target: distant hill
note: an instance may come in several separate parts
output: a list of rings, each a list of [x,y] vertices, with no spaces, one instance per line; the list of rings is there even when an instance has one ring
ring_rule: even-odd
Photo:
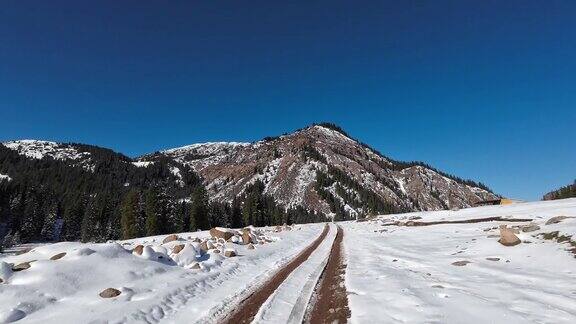
[[[544,195],[543,200],[550,200],[563,199],[567,198],[576,197],[576,181],[575,179],[574,183],[560,188],[556,190],[550,192]]]
[[[49,240],[74,240],[95,241],[209,228],[213,226],[239,227],[251,224],[258,226],[351,219],[368,215],[468,207],[480,201],[498,198],[486,186],[441,172],[421,162],[402,162],[391,159],[351,137],[336,125],[325,123],[310,126],[278,137],[268,137],[253,143],[224,142],[195,144],[150,154],[134,159],[108,149],[82,144],[27,140],[5,142],[0,145],[0,237],[8,233],[20,241]]]

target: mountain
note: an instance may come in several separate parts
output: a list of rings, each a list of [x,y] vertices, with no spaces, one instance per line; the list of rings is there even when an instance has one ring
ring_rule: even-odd
[[[145,193],[155,193],[154,199],[165,201],[160,215],[169,221],[165,227],[166,231],[181,229],[176,226],[178,214],[184,213],[177,204],[179,200],[190,197],[192,190],[200,184],[200,180],[194,172],[172,160],[159,160],[152,164],[139,163],[128,157],[110,150],[88,145],[71,143],[67,144],[44,141],[28,140],[4,142],[0,147],[0,228],[0,239],[7,233],[11,233],[23,241],[62,239],[69,240],[95,240],[102,241],[121,237],[121,202],[132,189],[137,191],[139,204],[144,206]],[[143,207],[138,211],[142,216],[138,226],[144,228],[144,212]]]
[[[5,142],[0,145],[0,238],[8,233],[22,241],[47,240],[71,240],[96,241],[201,229],[217,226],[239,227],[253,224],[257,226],[350,219],[375,214],[468,207],[479,201],[497,198],[486,186],[443,173],[421,162],[400,162],[384,156],[368,146],[350,137],[334,124],[318,124],[278,137],[269,137],[254,143],[213,143],[195,144],[150,154],[134,159],[108,149],[84,144],[26,140]]]
[[[548,193],[543,196],[543,200],[552,200],[569,198],[576,197],[576,179],[573,184],[568,185]]]
[[[368,146],[353,139],[337,126],[332,124],[320,124],[308,127],[289,134],[274,138],[270,137],[256,143],[212,143],[196,144],[168,150],[141,157],[138,161],[147,162],[168,158],[189,167],[198,173],[213,200],[230,203],[252,185],[259,184],[263,189],[263,194],[271,196],[280,205],[287,208],[301,206],[306,209],[343,219],[369,214],[470,207],[474,202],[497,198],[486,186],[445,174],[422,163],[404,163],[387,158]]]

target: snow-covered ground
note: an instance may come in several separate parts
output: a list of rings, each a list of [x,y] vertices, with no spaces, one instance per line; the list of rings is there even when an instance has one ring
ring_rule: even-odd
[[[576,237],[576,218],[565,218],[558,223],[545,225],[554,216],[576,216],[576,198],[556,201],[527,203],[504,206],[491,206],[451,211],[426,212],[381,216],[365,222],[343,222],[346,266],[345,281],[351,315],[351,323],[576,323],[576,259],[569,241],[559,242],[547,233]],[[24,323],[214,323],[230,312],[246,297],[319,237],[324,224],[298,225],[291,231],[274,232],[273,228],[255,229],[269,242],[250,250],[247,245],[227,243],[220,247],[221,253],[201,253],[195,238],[209,238],[209,232],[181,233],[177,241],[162,243],[167,235],[101,244],[86,244],[70,242],[36,246],[29,252],[19,255],[0,255],[0,323],[15,321]],[[336,226],[331,224],[329,233],[307,260],[298,266],[266,301],[254,320],[260,323],[300,322],[328,256],[336,233]],[[541,229],[517,234],[523,242],[509,248],[498,243],[498,225],[507,224],[511,226],[529,224],[508,221],[420,226],[395,226],[394,221],[428,221],[476,219],[497,216],[513,219],[531,219]],[[102,298],[98,294],[106,288],[116,288],[122,293],[114,298]],[[11,264],[33,261],[28,269],[13,273]],[[223,257],[222,253],[232,248],[238,253],[238,257]],[[145,246],[141,255],[130,253],[138,245]],[[185,244],[183,250],[176,254],[170,251],[179,244]],[[66,256],[54,261],[49,258],[64,251]]]
[[[353,323],[576,323],[576,257],[569,250],[570,245],[534,236],[555,231],[569,235],[576,235],[576,218],[566,219],[557,224],[544,225],[553,216],[576,216],[576,198],[556,201],[527,203],[505,206],[491,206],[451,211],[427,212],[388,216],[382,216],[375,220],[361,223],[351,222],[343,224],[345,255],[347,261],[346,284]],[[466,224],[447,224],[418,227],[404,226],[381,226],[389,220],[407,220],[411,217],[422,217],[422,221],[429,221],[480,218],[502,216],[513,218],[532,218],[541,229],[534,232],[518,234],[524,243],[509,248],[498,243],[498,229],[493,229],[500,224],[519,225],[511,222],[490,222]],[[451,265],[458,261],[470,261],[464,266]]]
[[[85,244],[74,242],[66,242],[40,246],[23,255],[0,257],[0,276],[4,281],[0,286],[0,323],[21,319],[23,323],[115,323],[138,322],[154,323],[160,321],[178,323],[209,322],[214,321],[215,316],[229,311],[235,302],[296,255],[318,237],[323,228],[322,224],[303,226],[297,226],[294,230],[275,233],[271,229],[263,233],[272,241],[249,251],[246,245],[227,243],[226,248],[234,248],[239,256],[228,258],[213,252],[199,256],[197,245],[191,242],[191,238],[210,236],[207,232],[178,234],[182,240],[161,244],[166,235],[104,244]],[[121,295],[107,300],[98,296],[106,287],[121,290]],[[16,264],[35,260],[28,269],[12,273],[8,263]],[[137,244],[151,245],[139,256],[130,252]],[[191,243],[176,255],[170,253],[172,246],[184,243]],[[58,261],[49,259],[62,251],[68,253]],[[193,269],[197,262],[201,269]]]

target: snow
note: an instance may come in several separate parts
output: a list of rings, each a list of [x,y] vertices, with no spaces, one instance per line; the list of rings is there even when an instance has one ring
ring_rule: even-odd
[[[258,229],[274,241],[249,250],[243,245],[226,243],[223,250],[234,249],[239,257],[227,258],[214,252],[200,254],[197,244],[188,238],[209,236],[208,231],[179,234],[180,240],[162,244],[165,235],[99,244],[91,243],[65,242],[38,246],[28,253],[18,255],[0,256],[0,274],[5,282],[0,285],[0,319],[4,321],[22,318],[27,323],[39,323],[142,322],[155,323],[160,322],[181,323],[200,322],[204,323],[217,322],[217,316],[227,312],[260,283],[291,259],[318,237],[323,225],[315,224],[290,231],[273,233],[273,228]],[[13,273],[7,263],[16,264],[37,259],[29,269]],[[106,288],[116,288],[122,292],[120,296],[108,299],[101,298],[97,295]],[[141,256],[129,252],[138,244],[146,245]],[[172,247],[177,244],[185,244],[184,249],[177,255],[171,254]],[[61,260],[51,261],[50,257],[61,252],[67,252]],[[192,269],[198,263],[201,269]]]
[[[147,166],[151,165],[155,163],[152,161],[136,161],[131,163],[137,167],[149,167]]]
[[[72,146],[49,141],[31,140],[20,140],[16,141],[12,141],[1,143],[10,149],[17,151],[21,155],[31,158],[37,159],[41,159],[48,156],[58,160],[63,160],[67,159],[74,160],[80,159],[91,155],[87,152],[79,152]]]
[[[430,323],[492,323],[496,322],[517,323],[537,322],[542,323],[574,323],[576,319],[576,260],[568,249],[570,245],[542,239],[538,234],[558,230],[562,233],[576,234],[576,219],[571,218],[555,225],[545,225],[546,220],[557,215],[576,216],[576,199],[567,199],[560,201],[528,203],[504,206],[493,206],[465,209],[455,212],[451,211],[425,212],[380,217],[375,220],[366,222],[348,222],[344,224],[344,247],[347,264],[345,279],[353,323]],[[383,221],[389,219],[405,219],[418,215],[426,220],[483,218],[493,216],[504,216],[512,218],[534,218],[541,229],[535,232],[517,234],[524,241],[531,241],[512,247],[506,247],[497,242],[498,237],[487,237],[499,233],[492,229],[500,224],[514,225],[519,223],[497,222],[439,225],[416,227],[381,226]],[[471,261],[466,266],[457,266],[451,264],[456,261]],[[499,261],[490,261],[485,258],[499,258]]]
[[[6,181],[8,182],[12,180],[12,178],[8,175],[0,174],[0,182],[5,180]]]
[[[161,152],[169,155],[176,154],[180,154],[187,153],[192,151],[198,154],[202,154],[209,155],[214,153],[219,152],[224,149],[231,148],[247,146],[251,145],[250,143],[238,142],[208,142],[204,143],[199,143],[188,145],[181,147],[170,149]]]
[[[261,307],[253,322],[254,323],[302,323],[304,318],[307,307],[319,279],[328,260],[335,237],[337,229],[334,224],[330,224],[330,230],[327,237],[311,255],[308,259],[295,269]]]

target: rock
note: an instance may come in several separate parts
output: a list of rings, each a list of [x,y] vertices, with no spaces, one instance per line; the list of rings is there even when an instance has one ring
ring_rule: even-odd
[[[455,261],[457,262],[453,262],[452,265],[457,266],[465,266],[470,263],[472,262],[470,261]]]
[[[520,234],[520,229],[518,228],[510,228],[511,231],[515,234]]]
[[[248,244],[252,243],[252,238],[250,234],[250,231],[244,230],[243,229],[242,236],[242,243],[244,244]]]
[[[15,272],[25,270],[30,268],[32,262],[37,261],[35,260],[31,261],[25,262],[15,265],[11,270]]]
[[[0,280],[0,284],[3,283],[3,279],[1,277]]]
[[[500,228],[500,238],[498,242],[505,246],[514,246],[521,243],[521,240],[505,225],[501,225]]]
[[[486,260],[493,261],[498,261],[501,259],[499,258],[493,257],[490,257],[486,258]]]
[[[556,224],[561,222],[563,220],[568,218],[572,218],[574,217],[562,216],[556,216],[551,218],[544,224],[547,225]]]
[[[274,231],[277,232],[281,232],[282,231],[282,227],[280,226],[276,226]]]
[[[225,240],[226,241],[231,238],[234,234],[231,232],[221,228],[216,227],[211,229],[210,230],[210,235],[213,237],[217,238],[221,238]]]
[[[202,241],[197,237],[192,240],[194,242],[201,243]]]
[[[132,253],[138,255],[142,255],[142,254],[144,247],[143,245],[138,245],[133,249]]]
[[[185,245],[184,244],[181,244],[174,246],[172,252],[173,254],[177,254],[184,249]]]
[[[66,252],[61,252],[63,253],[59,253],[51,257],[50,260],[58,260],[65,256],[66,254]]]
[[[203,241],[205,242],[201,242],[200,247],[200,248],[203,252],[207,252],[209,250],[208,245],[207,246],[208,241]]]
[[[103,298],[111,298],[119,296],[121,293],[122,292],[114,288],[108,288],[99,293],[99,296]]]
[[[163,244],[170,242],[175,241],[179,239],[178,235],[174,234],[172,234],[170,235],[165,238],[164,237]]]
[[[255,249],[254,245],[252,244],[248,244],[247,247],[247,249],[251,250]]]
[[[190,265],[190,269],[194,269],[196,270],[201,269],[200,264],[198,263],[194,263],[191,267]]]
[[[418,216],[412,216],[407,219],[412,220],[419,220],[423,218],[419,216]]]
[[[213,249],[212,252],[218,254],[220,253],[220,250],[216,249]]]
[[[537,225],[533,223],[530,223],[530,224],[522,226],[521,228],[522,232],[531,232],[535,231],[540,230],[540,226]]]
[[[236,252],[233,250],[227,250],[224,252],[224,256],[229,257],[233,257],[237,256]]]

